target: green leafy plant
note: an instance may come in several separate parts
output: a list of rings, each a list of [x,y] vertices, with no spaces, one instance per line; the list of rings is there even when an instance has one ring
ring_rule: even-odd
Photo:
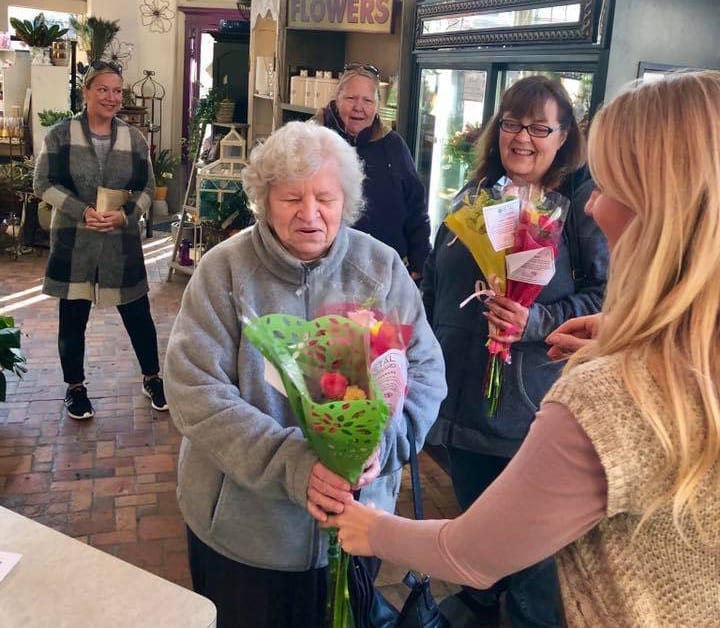
[[[27,372],[25,365],[27,361],[20,348],[21,344],[21,331],[15,326],[13,317],[0,316],[0,401],[5,401],[6,397],[6,377],[3,371],[7,370],[20,377]]]
[[[193,160],[197,158],[198,149],[203,139],[202,134],[205,128],[205,125],[210,123],[216,119],[219,100],[219,93],[215,88],[211,88],[206,96],[200,99],[196,104],[188,124],[188,136],[186,144],[188,157]]]
[[[0,190],[15,192],[22,192],[26,191],[31,192],[33,188],[33,179],[34,165],[31,159],[25,158],[22,162],[18,161],[11,161],[0,165]]]
[[[48,47],[54,42],[62,38],[68,31],[68,29],[63,29],[56,25],[48,26],[45,20],[44,13],[40,12],[35,17],[33,21],[14,18],[10,18],[11,26],[15,29],[15,33],[18,38],[31,47]]]
[[[62,120],[70,118],[74,115],[73,112],[68,110],[64,111],[46,109],[39,112],[38,115],[41,126],[45,127],[49,127]]]
[[[173,178],[174,171],[180,162],[180,157],[173,154],[170,149],[165,148],[153,154],[152,163],[156,187],[166,187],[168,181]]]

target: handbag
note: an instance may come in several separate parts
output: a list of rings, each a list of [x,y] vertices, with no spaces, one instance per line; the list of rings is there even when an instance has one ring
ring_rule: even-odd
[[[348,577],[348,590],[356,628],[449,628],[449,623],[441,613],[431,591],[430,577],[410,570],[402,581],[410,588],[410,592],[399,612],[375,587],[373,581],[364,564],[356,556],[351,556]],[[423,519],[422,503],[419,468],[415,446],[414,430],[411,422],[407,419],[407,432],[410,445],[410,471],[414,513],[415,519]]]

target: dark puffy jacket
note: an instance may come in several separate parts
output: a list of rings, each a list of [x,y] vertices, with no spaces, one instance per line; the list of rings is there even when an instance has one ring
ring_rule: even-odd
[[[512,345],[512,363],[504,366],[502,394],[496,415],[490,418],[483,395],[483,381],[488,360],[487,347],[488,327],[481,303],[475,299],[461,310],[458,304],[475,291],[475,283],[482,275],[470,252],[443,224],[438,231],[434,248],[426,262],[422,284],[423,298],[428,319],[441,345],[445,359],[448,394],[439,411],[439,417],[428,438],[429,442],[496,456],[511,457],[516,452],[526,435],[542,398],[559,375],[563,364],[549,361],[545,337],[567,319],[600,311],[604,294],[609,256],[606,240],[594,221],[584,213],[584,205],[594,186],[585,168],[575,174],[560,191],[572,200],[556,262],[555,275],[530,308],[529,320],[522,340]],[[570,253],[569,238],[575,238],[574,255]],[[573,280],[573,269],[579,280]]]
[[[334,130],[355,148],[364,165],[366,178],[364,182],[363,191],[367,206],[366,211],[352,227],[369,234],[395,249],[402,259],[406,259],[409,271],[422,273],[424,263],[430,250],[430,226],[423,186],[417,173],[410,151],[400,135],[383,125],[377,117],[372,125],[355,136],[348,135],[336,114],[333,101],[313,118],[316,122]]]

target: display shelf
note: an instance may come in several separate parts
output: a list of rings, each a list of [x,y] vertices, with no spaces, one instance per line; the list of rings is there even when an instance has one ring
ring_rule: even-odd
[[[288,26],[288,3],[278,1],[265,16],[257,17],[251,32],[251,65],[249,90],[251,95],[250,127],[248,137],[250,148],[261,137],[266,137],[275,129],[292,119],[306,119],[328,103],[318,103],[318,107],[290,103],[290,79],[305,69],[312,78],[316,72],[331,72],[333,80],[338,78],[346,63],[355,62],[370,63],[379,68],[382,82],[388,82],[392,77],[397,83],[398,103],[396,120],[386,112],[382,119],[394,126],[404,136],[406,129],[412,37],[414,22],[415,0],[393,3],[392,32],[351,32],[338,24],[336,28],[306,30]],[[255,85],[258,79],[255,75],[257,66],[262,71],[264,61],[258,62],[258,57],[275,59],[275,71],[272,82],[271,96],[256,92]],[[266,82],[261,75],[259,81],[261,89]]]

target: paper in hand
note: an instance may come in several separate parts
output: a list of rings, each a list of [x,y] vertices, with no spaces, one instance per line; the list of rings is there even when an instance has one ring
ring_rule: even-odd
[[[128,199],[130,195],[128,191],[108,188],[98,186],[97,190],[96,205],[96,211],[103,213],[109,211],[113,211],[120,210],[124,204]]]

